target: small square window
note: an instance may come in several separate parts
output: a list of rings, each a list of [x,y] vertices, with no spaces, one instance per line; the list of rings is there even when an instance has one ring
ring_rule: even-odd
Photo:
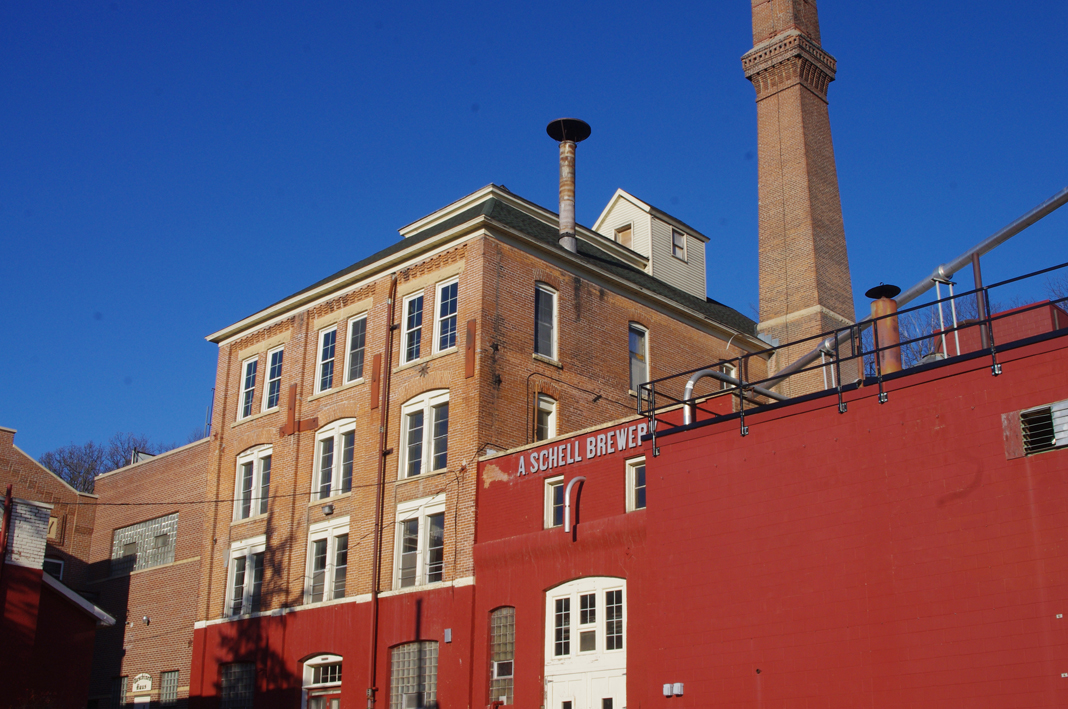
[[[564,522],[564,489],[563,475],[545,480],[545,529],[562,526]]]

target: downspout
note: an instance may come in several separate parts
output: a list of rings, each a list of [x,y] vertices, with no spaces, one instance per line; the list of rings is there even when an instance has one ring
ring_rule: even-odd
[[[9,484],[6,491],[4,503],[2,522],[0,522],[0,580],[2,580],[4,567],[6,566],[5,558],[6,558],[10,521],[13,502],[13,494],[12,496],[13,485]]]
[[[566,487],[564,495],[565,504],[564,521],[564,529],[565,533],[570,533],[572,525],[571,524],[571,505],[570,501],[571,497],[571,491],[576,483],[584,482],[586,480],[585,476],[577,476],[570,481]]]
[[[372,582],[371,595],[371,626],[369,686],[367,690],[367,709],[374,709],[377,678],[377,653],[381,548],[385,471],[386,473],[387,440],[391,374],[397,274],[393,273],[391,281],[388,303],[387,336],[382,377],[382,382],[378,476],[376,487],[376,499],[375,522],[373,533]]]

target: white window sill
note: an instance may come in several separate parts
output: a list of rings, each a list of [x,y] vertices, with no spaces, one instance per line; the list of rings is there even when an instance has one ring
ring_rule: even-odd
[[[350,490],[349,492],[339,493],[326,498],[316,499],[309,502],[307,506],[309,507],[322,504],[329,504],[345,498],[351,497],[352,493]]]
[[[442,475],[446,473],[448,469],[443,469],[408,477],[400,477],[394,482],[397,484],[401,484],[426,479]]]
[[[310,402],[334,394],[338,393],[351,388],[366,383],[366,378],[360,378],[343,384],[324,391],[313,394],[305,399],[306,402]]]
[[[240,425],[280,411],[280,407],[276,406],[274,408],[252,414],[246,417],[238,419],[231,424],[231,428],[233,428]]]
[[[388,591],[383,591],[379,593],[379,597],[385,597],[423,591],[429,591],[453,585],[450,582],[442,581],[432,583],[393,589]]]
[[[262,513],[260,514],[252,515],[246,518],[238,519],[231,522],[231,527],[238,525],[260,520],[266,519],[268,513]]]
[[[421,358],[402,363],[393,370],[393,374],[428,362],[441,357],[456,353],[459,349],[457,345]]]
[[[536,361],[542,362],[558,368],[562,369],[562,363],[556,359],[551,358],[547,356],[537,353],[533,353],[532,357]]]

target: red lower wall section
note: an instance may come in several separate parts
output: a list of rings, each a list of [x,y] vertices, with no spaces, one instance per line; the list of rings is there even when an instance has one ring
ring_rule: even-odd
[[[217,707],[222,666],[231,662],[254,662],[257,667],[256,709],[301,707],[303,660],[325,653],[343,657],[341,707],[364,707],[370,674],[371,602],[351,602],[311,607],[276,616],[267,616],[209,625],[195,631],[191,695],[200,697],[198,707]],[[378,706],[388,707],[391,647],[416,640],[431,640],[439,642],[437,696],[440,707],[467,706],[470,682],[471,613],[474,586],[460,586],[390,596],[380,599],[377,664]],[[451,642],[445,642],[445,629],[451,630]]]
[[[516,476],[518,453],[483,462],[476,567],[473,706],[488,705],[487,617],[496,606],[516,607],[515,704],[536,707],[544,704],[545,590],[580,576],[605,575],[627,578],[627,707],[1068,707],[1068,582],[1068,449],[1008,459],[1001,415],[1068,398],[1068,343],[1062,338],[999,353],[1003,374],[992,377],[989,358],[946,365],[886,381],[887,403],[879,404],[875,386],[849,393],[847,413],[840,414],[833,396],[748,415],[749,436],[741,437],[737,419],[658,438],[662,455],[647,458],[647,510],[625,513],[625,460],[639,451],[595,458],[537,475]],[[576,506],[580,517],[573,534],[542,528],[545,478],[563,473],[565,480],[586,476]],[[683,696],[663,697],[665,683],[684,683]]]

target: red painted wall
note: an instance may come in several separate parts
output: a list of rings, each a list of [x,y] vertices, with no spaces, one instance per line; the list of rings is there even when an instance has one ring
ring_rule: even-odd
[[[501,605],[516,606],[516,705],[541,705],[545,590],[577,576],[624,576],[628,582],[628,707],[857,707],[1054,707],[1068,704],[1068,620],[1057,617],[1068,605],[1068,449],[1009,460],[1004,447],[1002,414],[1068,398],[1068,337],[999,352],[1002,376],[992,377],[988,357],[950,364],[886,380],[887,403],[879,405],[875,386],[848,393],[848,412],[839,415],[834,395],[746,416],[750,434],[741,438],[736,419],[660,437],[661,456],[647,459],[648,510],[624,513],[624,459],[634,451],[569,466],[564,476],[585,475],[574,536],[541,528],[544,478],[560,472],[516,477],[516,454],[482,462],[476,557],[473,707],[487,704],[489,612]],[[684,696],[664,699],[662,684],[684,682]]]
[[[343,656],[342,707],[365,707],[370,647],[370,602],[353,602],[309,608],[285,614],[210,625],[194,632],[191,696],[202,696],[198,707],[218,707],[221,665],[231,662],[257,662],[257,709],[299,707],[304,660],[323,653]],[[439,644],[437,697],[440,707],[466,706],[469,689],[470,668],[472,585],[390,596],[380,599],[378,657],[378,706],[388,708],[391,646],[418,640],[436,640]],[[444,629],[452,629],[452,643],[444,642]]]

